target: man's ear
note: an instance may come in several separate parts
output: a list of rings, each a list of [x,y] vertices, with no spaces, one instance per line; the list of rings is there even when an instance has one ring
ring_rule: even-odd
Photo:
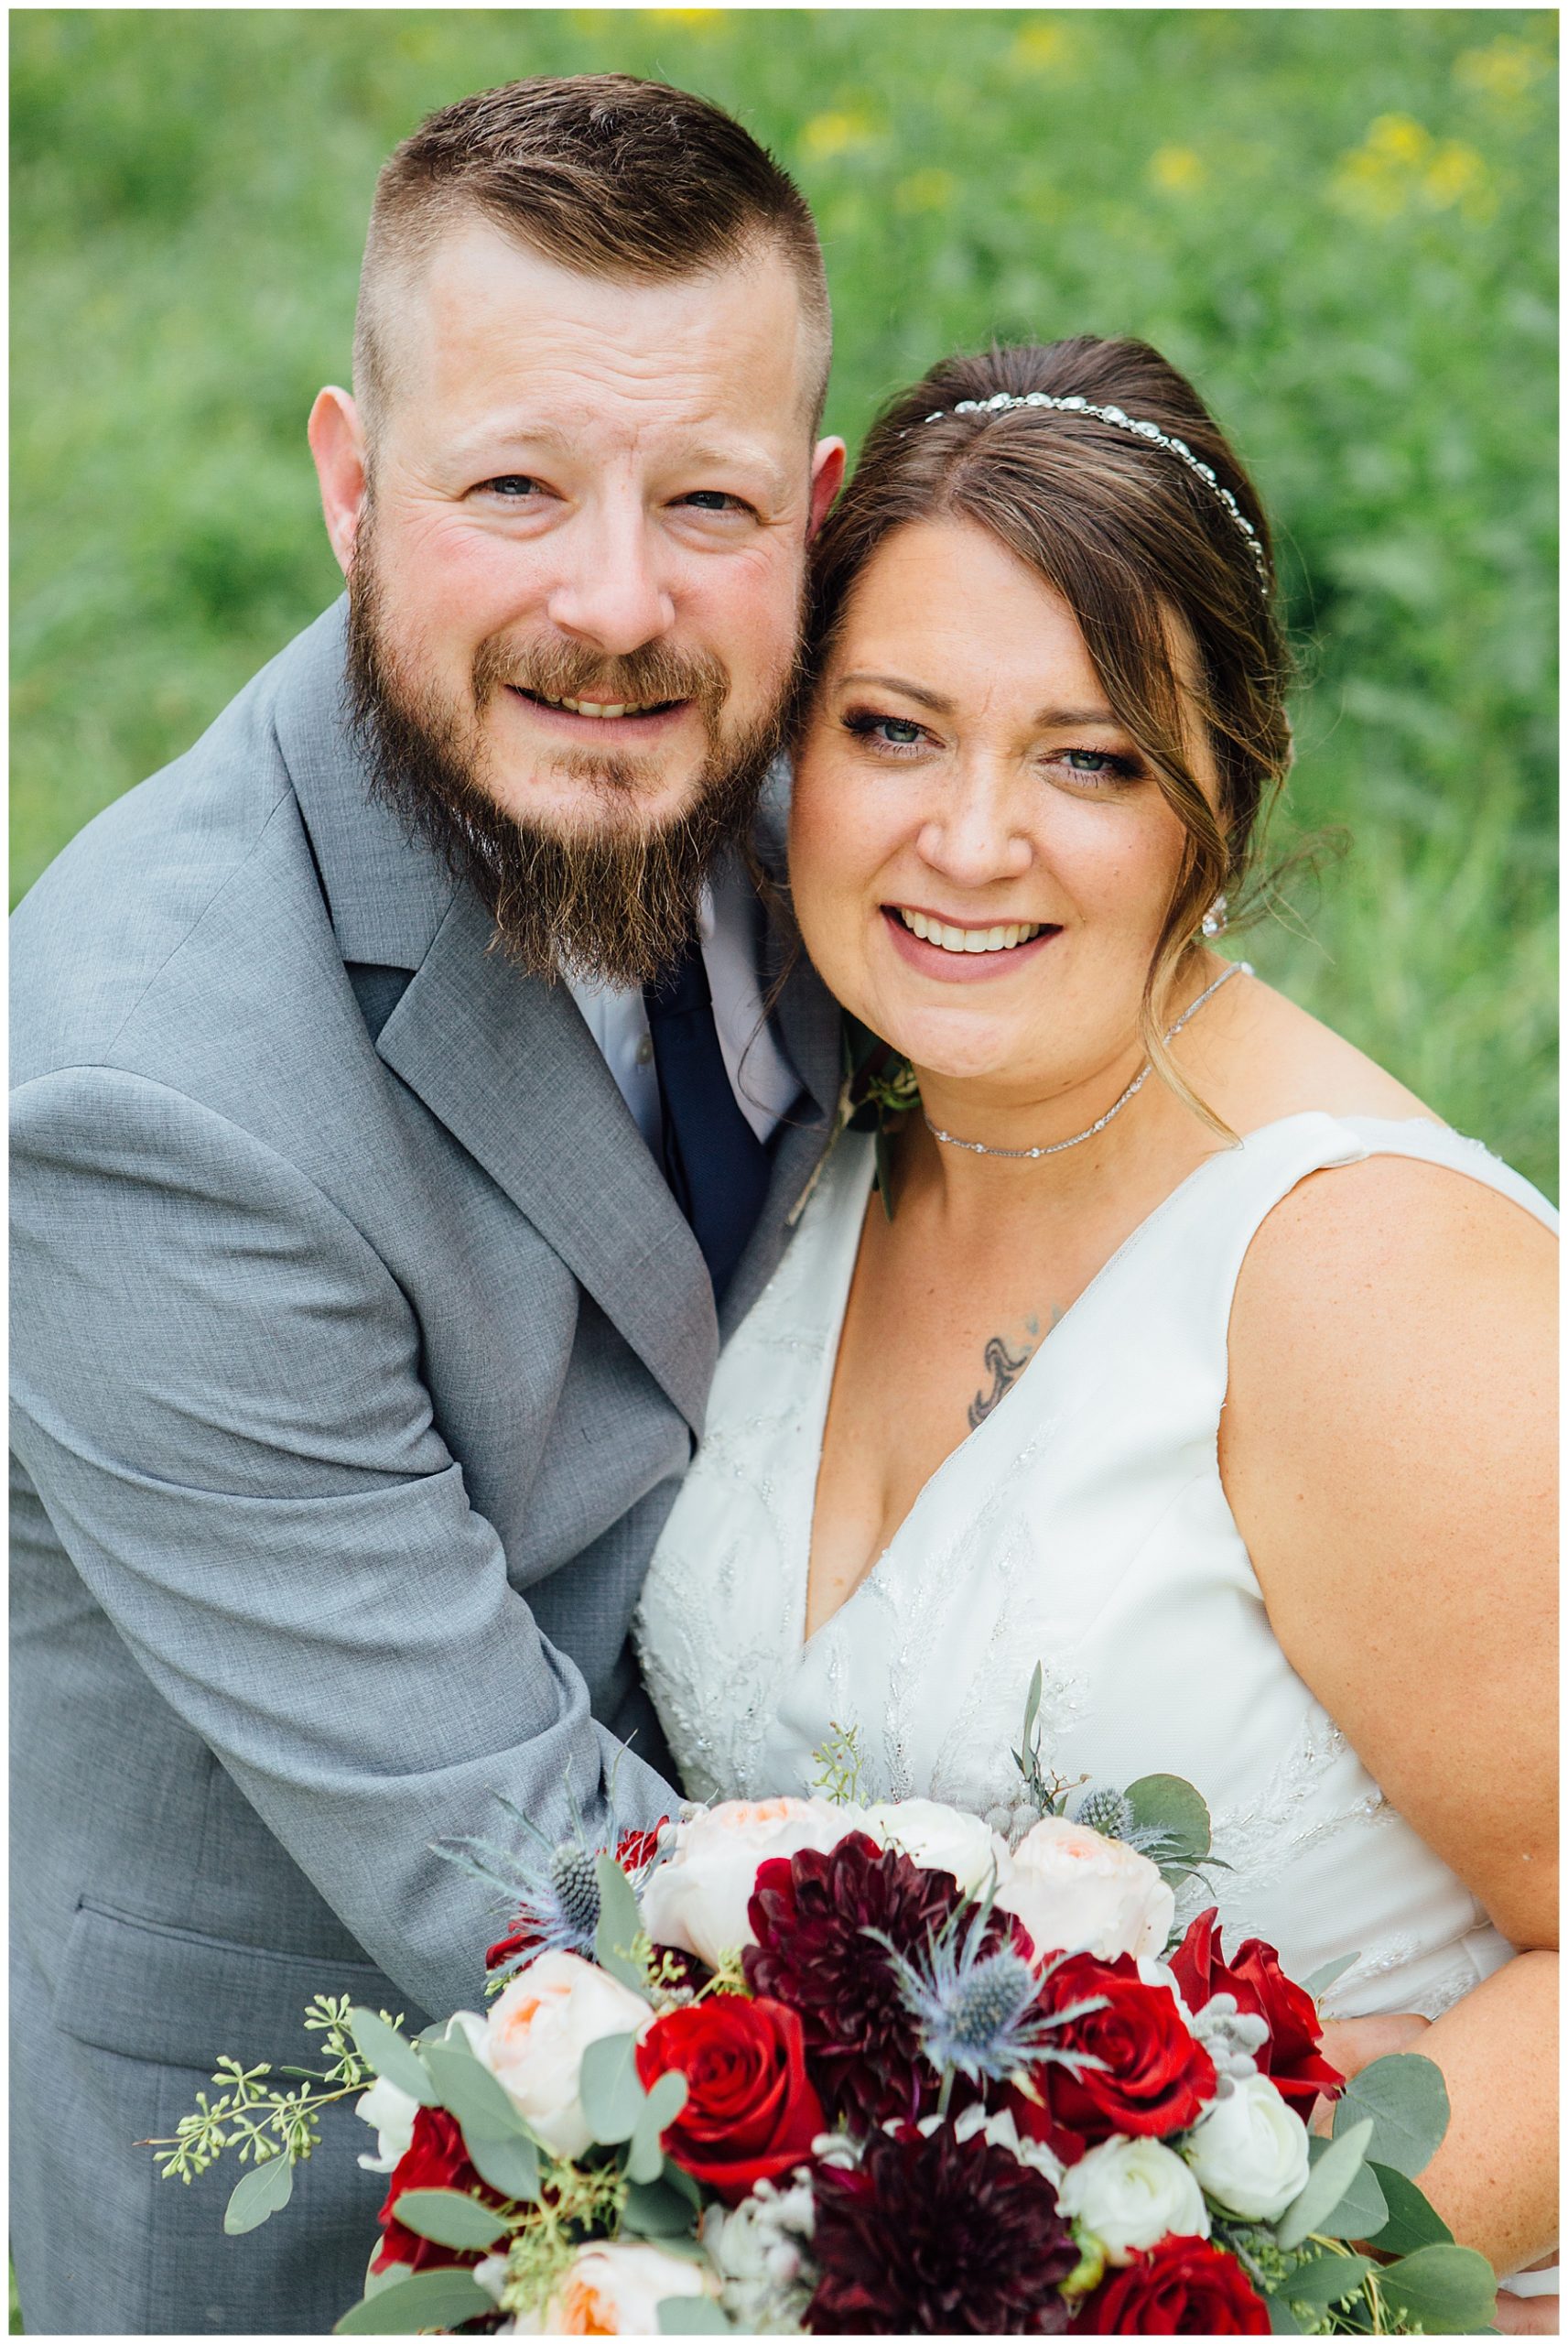
[[[846,442],[840,438],[827,438],[817,442],[813,460],[811,494],[807,535],[808,542],[819,530],[843,483],[846,461]]]
[[[329,385],[319,392],[309,415],[308,437],[318,476],[326,526],[332,550],[346,578],[351,570],[358,526],[366,494],[365,440],[354,398],[340,388]]]

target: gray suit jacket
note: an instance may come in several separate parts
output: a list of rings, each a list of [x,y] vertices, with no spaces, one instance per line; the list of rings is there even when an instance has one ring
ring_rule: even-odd
[[[315,2198],[238,2242],[219,2234],[225,2168],[189,2192],[158,2181],[137,2135],[167,2134],[218,2052],[308,2063],[298,2012],[312,1991],[343,1990],[416,2019],[481,2003],[483,1947],[499,1927],[487,1891],[433,1852],[437,1843],[505,1826],[497,1790],[558,1838],[575,1804],[596,1827],[614,1765],[621,1818],[645,1825],[670,1808],[661,1743],[626,1639],[643,1570],[701,1422],[719,1335],[702,1258],[566,988],[520,977],[498,951],[479,901],[367,794],[341,713],[341,603],[262,672],[187,756],[103,813],[58,860],[16,913],[13,939],[14,1797],[17,2272],[30,2328],[309,2329],[352,2300],[382,2182],[354,2171],[355,2124],[306,2172]],[[803,963],[786,982],[776,1023],[806,1091],[777,1140],[769,1202],[725,1304],[741,1316],[779,1255],[785,1215],[818,1154],[838,1077],[837,1015]]]

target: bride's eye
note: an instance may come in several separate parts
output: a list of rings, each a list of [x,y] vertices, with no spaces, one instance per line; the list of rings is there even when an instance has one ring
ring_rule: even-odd
[[[881,753],[905,754],[920,747],[927,738],[925,728],[914,722],[885,715],[868,710],[847,711],[842,720],[844,730]]]
[[[1045,759],[1048,765],[1058,767],[1074,785],[1080,787],[1112,787],[1142,778],[1143,768],[1137,758],[1115,753],[1075,748],[1056,751]]]

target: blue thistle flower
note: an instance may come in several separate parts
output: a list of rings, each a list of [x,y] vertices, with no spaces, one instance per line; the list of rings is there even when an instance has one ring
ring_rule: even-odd
[[[924,1957],[907,1958],[881,1929],[866,1926],[864,1934],[877,1940],[886,1952],[906,2008],[920,2028],[924,2055],[945,2078],[958,2073],[972,2081],[1008,2081],[1032,2067],[1055,2063],[1075,2071],[1104,2064],[1091,2055],[1065,2051],[1053,2039],[1061,2028],[1103,2005],[1104,1996],[1087,1997],[1051,2012],[1039,2008],[1040,1987],[1056,1963],[1040,1974],[1011,1946],[984,1949],[996,1890],[994,1881],[982,1904],[958,1909],[940,1930],[929,1936]]]
[[[438,1848],[436,1851],[498,1891],[498,1904],[511,1915],[512,1929],[487,1959],[492,1991],[543,1952],[560,1950],[592,1959],[600,1910],[597,1867],[600,1854],[615,1855],[622,1839],[614,1810],[612,1781],[602,1841],[590,1845],[568,1783],[575,1836],[552,1844],[524,1812],[499,1793],[494,1796],[520,1829],[521,1842],[509,1846],[473,1836]],[[640,1887],[643,1871],[633,1877],[633,1889]]]

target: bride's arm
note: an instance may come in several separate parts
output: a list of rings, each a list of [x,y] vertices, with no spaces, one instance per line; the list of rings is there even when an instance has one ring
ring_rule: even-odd
[[[1402,1816],[1467,1884],[1519,1955],[1433,2024],[1420,2047],[1444,2067],[1453,2108],[1450,2133],[1422,2183],[1457,2235],[1509,2273],[1551,2248],[1556,2230],[1555,1865],[1554,1244],[1524,1210],[1465,1177],[1410,1159],[1377,1158],[1309,1178],[1269,1216],[1247,1256],[1231,1319],[1231,1378],[1220,1443],[1223,1479],[1283,1649]]]

